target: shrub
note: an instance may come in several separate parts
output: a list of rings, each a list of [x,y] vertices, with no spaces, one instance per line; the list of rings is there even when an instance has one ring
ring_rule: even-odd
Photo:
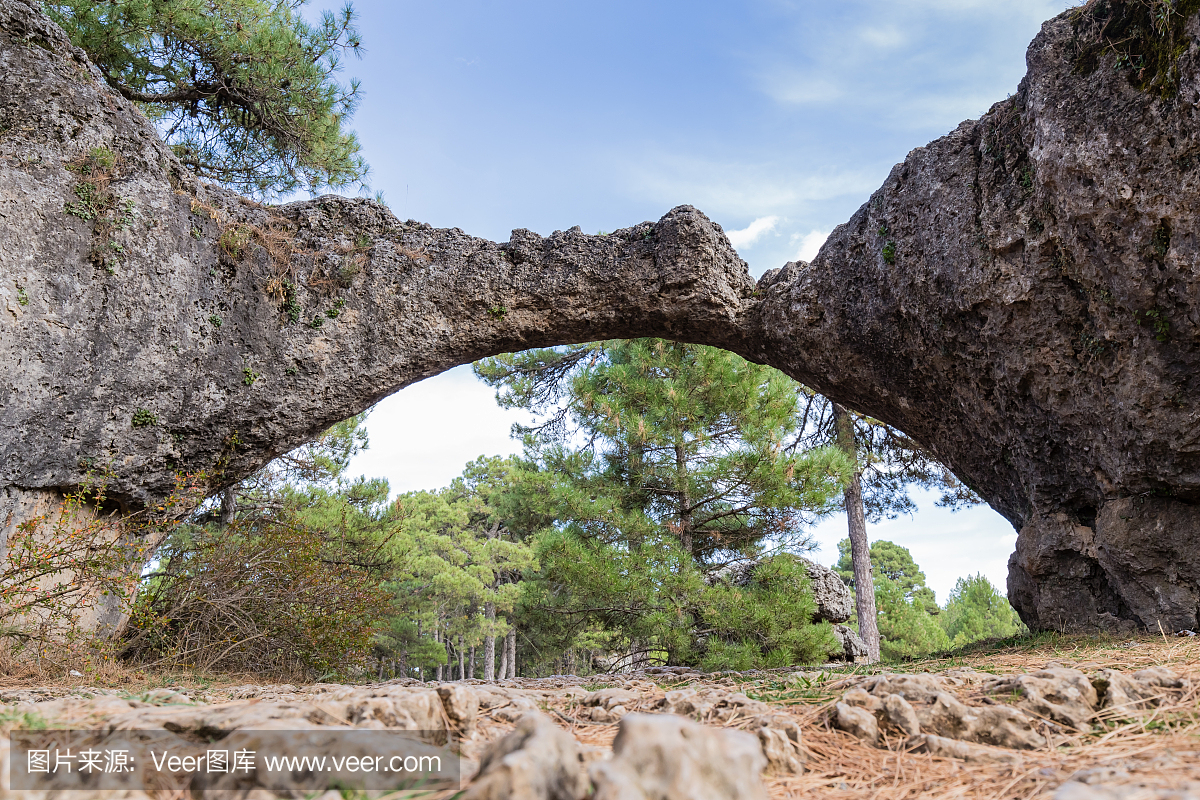
[[[313,677],[361,669],[369,653],[376,623],[382,616],[387,597],[364,569],[329,558],[321,533],[298,522],[289,511],[270,516],[258,515],[225,526],[181,527],[159,554],[159,569],[144,581],[126,636],[124,655],[140,661],[161,665],[219,671],[250,672]]]
[[[762,560],[755,568],[751,582],[745,588],[722,585],[711,586],[703,593],[699,617],[709,637],[700,665],[707,670],[773,668],[820,662],[840,649],[828,623],[815,624],[811,622],[816,609],[804,563],[792,555],[784,553]]]
[[[21,522],[8,539],[6,556],[0,564],[0,639],[6,640],[6,654],[19,658],[29,649],[41,656],[48,648],[72,656],[105,648],[103,641],[131,608],[139,574],[149,555],[149,543],[159,541],[171,523],[152,515],[170,516],[172,509],[190,502],[204,476],[179,476],[173,495],[154,509],[123,516],[106,512],[108,475],[89,473],[82,487],[64,497],[57,510]],[[92,624],[98,607],[106,610],[100,625]]]

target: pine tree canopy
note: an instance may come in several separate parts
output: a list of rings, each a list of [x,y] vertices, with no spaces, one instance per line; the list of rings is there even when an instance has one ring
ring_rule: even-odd
[[[360,98],[358,81],[343,85],[334,80],[346,55],[362,52],[353,8],[348,3],[339,13],[325,12],[317,25],[306,22],[299,11],[309,0],[46,0],[45,10],[89,56],[115,90],[142,108],[183,163],[201,177],[264,199],[302,189],[339,188],[363,182],[368,171],[356,135],[345,127]]]
[[[947,650],[950,645],[950,640],[936,618],[930,614],[920,598],[907,595],[901,585],[879,573],[875,581],[876,601],[879,614],[878,621],[881,638],[881,653],[890,660],[916,657]]]
[[[990,581],[987,577],[980,574],[959,579],[949,596],[942,621],[953,645],[957,647],[984,639],[1005,638],[1015,635],[1023,629],[1023,624],[1008,601]]]
[[[637,339],[511,354],[478,362],[475,372],[499,390],[500,403],[530,409],[547,421],[529,430],[529,454],[547,474],[546,497],[558,503],[561,510],[546,509],[549,516],[577,521],[582,532],[616,542],[643,538],[650,531],[668,532],[702,564],[753,552],[763,539],[803,541],[806,523],[830,507],[850,469],[845,457],[833,447],[796,450],[798,386],[780,372],[751,363],[727,351],[654,339]]]

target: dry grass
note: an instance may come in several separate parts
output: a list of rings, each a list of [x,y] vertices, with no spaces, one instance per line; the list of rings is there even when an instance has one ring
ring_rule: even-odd
[[[998,799],[1046,797],[1079,770],[1123,769],[1158,786],[1178,786],[1189,781],[1200,781],[1200,640],[1158,637],[1121,641],[1052,635],[1035,638],[1027,644],[994,649],[980,648],[975,653],[892,666],[890,672],[938,672],[960,666],[995,673],[1029,672],[1054,662],[1086,672],[1107,668],[1128,672],[1160,665],[1188,678],[1186,690],[1163,699],[1161,706],[1141,714],[1103,714],[1093,731],[1070,737],[1060,736],[1044,750],[1026,752],[1020,765],[976,764],[904,751],[897,741],[891,749],[877,749],[831,727],[824,721],[824,705],[813,705],[817,698],[786,701],[800,721],[810,756],[806,774],[769,780],[771,798],[812,798],[894,800],[917,797]],[[822,686],[830,700],[854,680],[841,679]],[[743,684],[743,691],[754,693],[755,685]]]
[[[264,289],[271,298],[283,301],[286,296],[286,284],[295,282],[295,269],[292,257],[297,254],[294,226],[289,220],[268,211],[266,223],[254,224],[232,220],[221,210],[192,196],[190,207],[192,214],[210,219],[218,224],[220,231],[217,241],[219,249],[237,263],[243,261],[252,248],[259,248],[266,254],[267,274],[259,276],[264,282]]]
[[[1046,634],[1002,646],[980,646],[969,652],[908,663],[849,668],[829,673],[807,686],[788,681],[784,674],[704,681],[662,683],[662,689],[719,684],[783,708],[800,722],[808,755],[807,771],[801,775],[768,777],[769,797],[844,800],[905,800],[909,798],[961,798],[973,800],[1047,798],[1065,781],[1081,770],[1122,769],[1157,786],[1180,786],[1200,779],[1200,638],[1143,637],[1126,641]],[[1044,750],[1022,752],[1020,764],[982,764],[906,751],[901,740],[888,741],[888,749],[867,746],[847,733],[833,729],[826,720],[828,706],[867,674],[937,672],[960,667],[1004,675],[1034,671],[1054,662],[1086,672],[1107,668],[1128,672],[1160,665],[1188,678],[1187,689],[1162,696],[1160,706],[1142,713],[1102,713],[1092,731],[1067,735],[1060,730]],[[557,720],[583,744],[610,748],[618,726],[579,721],[568,706]],[[966,685],[958,692],[968,703],[983,692]]]
[[[263,682],[264,676],[260,673],[220,673],[195,670],[150,670],[101,654],[84,655],[77,651],[47,649],[37,659],[15,658],[0,648],[0,692],[27,689],[47,690],[52,694],[66,694],[76,689],[90,687],[117,689],[134,694],[166,686],[191,691],[203,691]],[[72,677],[71,670],[83,673]]]

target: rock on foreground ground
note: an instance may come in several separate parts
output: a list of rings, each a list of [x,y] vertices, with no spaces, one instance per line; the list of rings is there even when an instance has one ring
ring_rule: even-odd
[[[1028,50],[1028,74],[1014,95],[945,137],[913,151],[848,223],[836,229],[813,263],[794,262],[753,282],[719,226],[690,206],[606,236],[516,230],[505,244],[395,218],[379,203],[330,197],[270,209],[190,179],[134,107],[110,91],[84,56],[29,1],[0,0],[0,363],[6,364],[0,422],[0,544],[18,522],[45,511],[94,469],[112,470],[111,497],[127,510],[151,505],[169,493],[178,470],[205,471],[212,488],[228,483],[399,388],[453,366],[503,351],[613,337],[660,336],[724,347],[780,369],[837,400],[899,427],[930,450],[1022,531],[1010,567],[1010,599],[1034,628],[1194,628],[1200,603],[1200,568],[1193,546],[1200,532],[1200,273],[1197,269],[1200,145],[1197,16],[1187,20],[1178,91],[1167,98],[1138,89],[1109,53],[1091,71],[1078,54],[1097,37],[1097,4],[1050,19]]]
[[[162,688],[140,692],[84,687],[0,689],[0,734],[15,728],[92,731],[92,739],[74,742],[97,749],[132,741],[140,759],[165,750],[181,755],[245,746],[255,751],[258,770],[233,774],[185,773],[159,790],[224,790],[226,797],[326,797],[306,773],[266,776],[262,763],[280,730],[315,747],[351,732],[363,735],[360,753],[389,752],[367,734],[406,731],[431,752],[459,752],[466,800],[568,800],[630,798],[744,800],[767,798],[899,798],[937,795],[990,798],[1005,784],[1020,797],[1186,797],[1200,785],[1200,753],[1195,742],[1197,693],[1200,689],[1200,645],[1131,641],[1097,654],[1089,646],[1063,648],[1068,657],[1033,668],[1012,669],[984,659],[938,672],[845,673],[812,671],[707,674],[666,670],[623,675],[424,684],[408,679],[365,685],[241,685],[206,689]],[[0,735],[0,798],[69,796],[7,793],[6,771],[13,768],[7,736]],[[127,800],[146,798],[140,773],[126,777]]]

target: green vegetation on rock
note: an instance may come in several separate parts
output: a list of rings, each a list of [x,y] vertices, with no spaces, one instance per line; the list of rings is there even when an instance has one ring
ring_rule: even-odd
[[[308,0],[115,0],[100,3],[84,0],[47,0],[43,7],[102,72],[110,85],[126,98],[137,103],[155,123],[181,161],[200,176],[244,192],[267,196],[320,187],[340,188],[362,182],[368,172],[356,136],[345,127],[360,98],[357,80],[343,86],[334,79],[347,55],[361,52],[361,42],[354,26],[355,12],[348,3],[339,13],[325,11],[316,25],[306,22],[299,10]],[[80,209],[85,211],[90,201],[81,199]]]

